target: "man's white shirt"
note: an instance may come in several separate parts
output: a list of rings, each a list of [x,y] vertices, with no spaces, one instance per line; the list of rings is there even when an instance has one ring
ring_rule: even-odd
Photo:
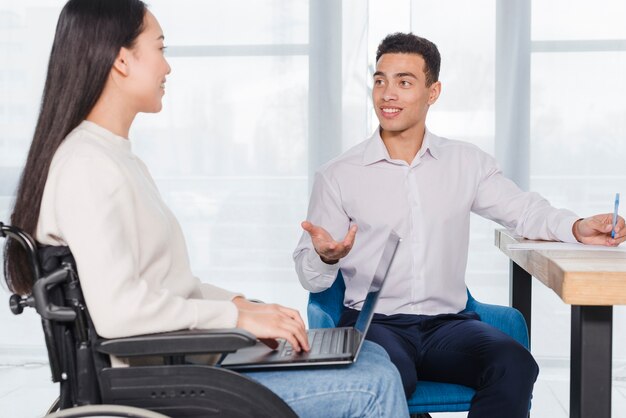
[[[307,220],[327,230],[336,241],[342,240],[353,223],[358,227],[354,245],[349,254],[334,265],[325,264],[315,251],[308,233],[304,232],[293,255],[300,282],[308,291],[319,292],[331,287],[340,268],[346,284],[345,305],[360,309],[390,230],[394,230],[402,238],[377,305],[377,312],[389,315],[398,313],[431,315],[458,312],[464,309],[467,301],[465,275],[469,241],[470,211],[495,221],[526,238],[577,242],[572,232],[573,223],[580,217],[570,211],[551,207],[549,202],[536,193],[523,192],[515,183],[503,176],[494,158],[471,144],[439,137],[426,130],[422,146],[412,163],[391,159],[377,128],[371,137],[320,168],[316,174],[310,201]]]

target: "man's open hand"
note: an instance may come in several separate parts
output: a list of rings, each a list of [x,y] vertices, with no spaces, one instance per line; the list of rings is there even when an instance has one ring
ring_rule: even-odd
[[[327,231],[321,227],[314,225],[308,221],[304,221],[301,225],[304,230],[308,232],[312,240],[313,246],[320,257],[326,264],[334,264],[340,259],[346,256],[350,251],[353,246],[357,229],[357,225],[352,225],[348,230],[347,234],[341,242],[336,242]]]

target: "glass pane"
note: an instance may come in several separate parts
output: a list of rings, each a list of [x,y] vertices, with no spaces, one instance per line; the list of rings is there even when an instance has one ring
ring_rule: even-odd
[[[135,150],[146,159],[157,177],[212,175],[227,176],[249,176],[253,175],[278,176],[307,175],[308,58],[303,56],[279,56],[275,57],[227,57],[169,58],[172,72],[167,78],[163,112],[157,115],[140,115],[134,128]]]
[[[599,0],[595,1],[583,0],[541,0],[533,1],[531,10],[532,20],[532,40],[578,40],[585,39],[589,40],[606,39],[626,39],[626,3],[622,0]]]
[[[626,81],[623,76],[626,69],[626,52],[590,53],[565,53],[533,54],[532,66],[531,119],[531,188],[550,197],[553,204],[574,209],[582,215],[612,210],[613,198],[616,192],[626,193],[626,173],[623,157],[626,153],[626,118],[626,103],[623,98],[626,87]]]
[[[24,1],[14,5],[7,2],[0,4],[0,100],[0,214],[7,210],[11,203],[19,173],[31,141],[41,97],[50,50],[54,34],[57,18],[63,3],[58,1]]]
[[[406,32],[410,30],[411,24],[411,2],[408,0],[370,0],[368,17],[369,21],[368,28],[368,50],[370,57],[370,62],[374,64],[377,46],[386,35],[396,32]]]
[[[300,234],[300,223],[305,215],[308,201],[307,159],[308,145],[307,119],[308,111],[308,58],[303,56],[280,56],[276,57],[210,57],[170,59],[172,71],[167,81],[163,112],[157,115],[140,115],[132,133],[134,150],[142,157],[155,177],[162,195],[176,215],[184,229],[194,272],[203,280],[232,289],[243,290],[248,295],[293,306],[294,302],[304,307],[305,295],[296,278],[291,255]]]
[[[626,104],[623,99],[623,94],[626,90],[626,82],[623,75],[626,70],[626,52],[590,53],[533,53],[532,66],[531,109],[531,189],[542,194],[555,206],[573,209],[580,216],[612,212],[615,192],[626,195],[626,168],[623,157],[626,153]],[[533,352],[546,356],[567,358],[569,354],[569,323],[570,309],[547,287],[533,285],[533,305],[547,312],[538,315],[550,315],[553,319],[550,331],[554,338],[533,338]],[[624,359],[626,339],[622,333],[616,333],[614,339],[615,359]],[[614,322],[619,323],[626,317],[623,309],[615,307]]]
[[[270,44],[308,44],[308,20],[309,4],[308,0],[249,0],[239,1],[199,0],[151,0],[149,4],[150,9],[159,21],[165,33],[167,45],[233,45],[240,44],[247,45]]]
[[[300,286],[295,273],[291,256],[301,232],[299,225],[306,215],[308,200],[307,177],[207,177],[203,178],[157,178],[157,184],[164,198],[181,223],[186,239],[194,273],[204,281],[231,289],[244,292],[248,296],[299,308],[305,313],[306,291]]]
[[[464,140],[474,143],[487,152],[493,153],[495,94],[495,2],[491,0],[481,0],[469,2],[462,0],[449,0],[444,3],[434,0],[412,2],[412,31],[436,43],[442,58],[440,77],[442,92],[440,98],[430,109],[427,125],[434,133],[451,138]],[[456,30],[450,31],[452,25]]]
[[[14,199],[15,188],[32,138],[40,103],[48,60],[58,16],[65,2],[56,0],[25,0],[20,2],[0,1],[0,221],[8,222]],[[14,336],[15,338],[4,338],[0,344],[1,360],[4,364],[19,364],[24,359],[35,358],[39,361],[46,358],[44,341],[42,335],[40,318],[33,310],[27,310],[19,317],[15,317],[5,305],[0,310],[0,325],[5,336]],[[0,297],[4,300],[8,299],[9,293],[2,273],[0,273]],[[3,251],[0,251],[0,266],[3,265]],[[4,247],[4,240],[0,239],[0,248]]]

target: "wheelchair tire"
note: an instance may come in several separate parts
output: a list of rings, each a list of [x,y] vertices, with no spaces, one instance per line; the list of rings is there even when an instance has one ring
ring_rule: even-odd
[[[49,408],[46,412],[46,415],[50,414],[54,412],[58,411],[60,404],[60,397],[57,397],[56,399]]]
[[[88,405],[78,407],[70,408],[47,415],[43,418],[71,418],[94,417],[106,418],[111,417],[147,418],[170,418],[165,415],[152,411],[144,409],[127,406],[115,405]]]

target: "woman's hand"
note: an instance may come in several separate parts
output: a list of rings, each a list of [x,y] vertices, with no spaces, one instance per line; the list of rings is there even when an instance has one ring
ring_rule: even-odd
[[[232,300],[239,312],[237,327],[247,330],[272,348],[277,348],[276,338],[282,338],[288,341],[296,352],[305,351],[309,351],[309,346],[305,326],[303,321],[298,311],[293,309],[276,304],[253,303],[241,297],[237,297]]]

